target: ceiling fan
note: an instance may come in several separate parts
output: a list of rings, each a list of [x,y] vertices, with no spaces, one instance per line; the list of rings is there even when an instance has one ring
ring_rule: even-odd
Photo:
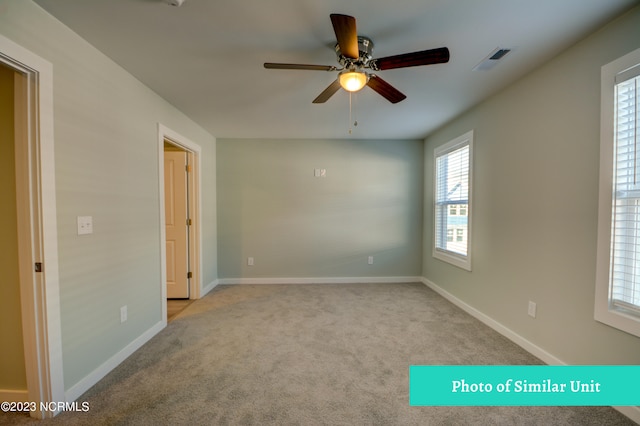
[[[264,67],[268,69],[308,70],[321,71],[339,71],[338,78],[332,83],[315,99],[312,103],[324,103],[338,91],[341,87],[350,92],[358,91],[366,85],[394,104],[404,100],[406,96],[391,85],[375,74],[364,71],[366,69],[377,71],[399,68],[445,63],[449,61],[449,51],[446,47],[414,52],[374,59],[372,53],[374,46],[372,40],[366,37],[357,35],[355,17],[339,14],[331,14],[330,16],[337,41],[335,48],[340,66],[275,63],[264,63]]]

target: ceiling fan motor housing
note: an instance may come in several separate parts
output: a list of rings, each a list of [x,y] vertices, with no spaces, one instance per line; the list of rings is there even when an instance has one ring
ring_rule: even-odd
[[[372,59],[372,55],[374,44],[370,38],[363,36],[358,36],[358,43],[359,59],[353,59],[345,57],[342,53],[338,42],[335,46],[335,51],[338,58],[338,62],[346,69],[359,69],[368,67],[369,63]]]

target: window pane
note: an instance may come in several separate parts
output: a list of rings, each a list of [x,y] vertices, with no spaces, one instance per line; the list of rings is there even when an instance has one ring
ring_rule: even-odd
[[[441,155],[436,158],[436,206],[435,210],[436,218],[436,248],[452,252],[466,257],[468,250],[467,244],[468,220],[467,216],[469,192],[469,145],[467,144],[450,152]],[[456,236],[454,240],[454,231]]]
[[[614,184],[612,214],[611,262],[610,287],[610,304],[617,309],[632,310],[640,308],[640,167],[638,129],[640,127],[638,87],[640,83],[640,77],[636,77],[616,85],[615,98],[615,123]]]

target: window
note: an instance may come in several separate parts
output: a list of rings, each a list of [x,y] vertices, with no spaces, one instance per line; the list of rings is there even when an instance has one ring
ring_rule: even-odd
[[[602,67],[601,94],[602,103],[601,126],[600,192],[595,319],[640,337],[640,49]]]
[[[435,149],[434,154],[435,159],[434,172],[434,234],[433,257],[445,261],[467,270],[471,270],[471,256],[470,252],[471,230],[471,184],[473,133],[472,131],[446,144]]]

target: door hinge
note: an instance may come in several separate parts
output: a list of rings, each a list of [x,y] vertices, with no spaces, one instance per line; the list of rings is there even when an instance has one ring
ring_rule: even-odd
[[[35,272],[40,273],[43,271],[42,264],[41,262],[36,262],[35,265]]]
[[[187,219],[187,226],[191,226],[192,225],[192,221],[189,217],[189,219]]]
[[[188,272],[187,274],[187,278],[190,279],[192,278],[192,272]]]
[[[191,172],[191,165],[186,165],[186,170],[187,174],[189,172]]]

